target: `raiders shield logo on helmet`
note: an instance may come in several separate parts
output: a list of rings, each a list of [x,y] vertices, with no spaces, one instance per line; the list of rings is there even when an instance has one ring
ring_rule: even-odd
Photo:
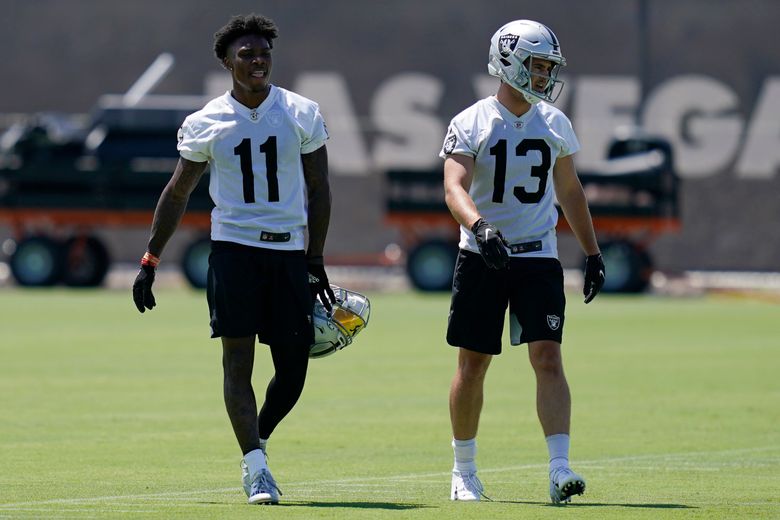
[[[499,39],[499,51],[502,56],[505,57],[509,56],[514,50],[518,40],[518,35],[511,34],[502,35]]]

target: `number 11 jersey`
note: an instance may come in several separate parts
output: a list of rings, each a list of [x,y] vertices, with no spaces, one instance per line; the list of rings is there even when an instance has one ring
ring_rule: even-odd
[[[268,97],[254,110],[236,101],[229,92],[208,102],[204,108],[186,118],[178,134],[178,151],[183,158],[196,162],[209,162],[210,171],[209,192],[215,206],[211,215],[211,240],[227,241],[264,248],[291,250],[304,250],[304,231],[307,223],[306,192],[301,156],[322,147],[328,137],[323,119],[315,102],[289,91],[272,85]]]
[[[453,118],[449,126],[440,155],[444,159],[450,154],[466,155],[475,159],[472,183],[468,192],[481,216],[499,229],[510,244],[523,244],[534,243],[535,247],[521,247],[513,256],[557,257],[557,243],[555,229],[558,217],[552,179],[554,165],[558,158],[570,155],[579,150],[579,143],[569,120],[560,110],[544,102],[532,105],[528,112],[518,118],[499,102],[494,95],[477,102]],[[460,226],[460,248],[479,253],[472,231]]]

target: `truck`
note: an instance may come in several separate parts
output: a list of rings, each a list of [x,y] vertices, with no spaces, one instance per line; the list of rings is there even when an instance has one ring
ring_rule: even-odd
[[[86,118],[57,114],[39,114],[13,125],[0,138],[0,223],[10,227],[13,237],[1,246],[8,256],[11,275],[20,286],[49,286],[57,284],[79,287],[101,286],[111,264],[110,253],[94,231],[100,228],[150,227],[154,207],[179,158],[174,135],[186,116],[202,107],[206,100],[203,96],[153,95],[148,94],[173,65],[173,56],[163,52],[124,95],[103,95]],[[661,138],[631,132],[615,138],[601,167],[578,174],[586,192],[608,271],[605,292],[640,292],[647,288],[654,264],[647,249],[654,237],[680,229],[679,185],[670,144]],[[390,170],[383,172],[386,225],[399,229],[406,272],[412,286],[424,291],[449,290],[457,248],[458,229],[444,202],[441,170]],[[208,233],[213,204],[208,193],[208,175],[204,175],[192,194],[180,227],[193,231],[179,262],[185,278],[196,288],[205,288],[210,244]],[[568,232],[565,218],[559,218],[559,232]],[[386,265],[386,258],[376,264]]]
[[[151,223],[154,206],[178,159],[174,135],[184,118],[204,104],[199,96],[148,96],[129,105],[125,94],[102,96],[85,123],[57,114],[41,114],[9,128],[0,138],[0,222],[10,226],[14,236],[9,263],[12,276],[20,286],[49,286],[61,283],[69,286],[90,287],[102,285],[111,263],[109,251],[93,231],[97,228],[148,227]],[[609,274],[604,289],[608,292],[640,292],[647,289],[654,265],[647,247],[657,235],[680,230],[679,178],[675,171],[671,145],[663,139],[635,133],[617,138],[609,148],[606,162],[597,170],[578,173],[589,203]],[[435,170],[389,170],[385,172],[385,222],[399,230],[410,284],[423,291],[449,290],[459,231],[444,202],[441,169]],[[211,201],[208,192],[208,178],[205,174],[192,194],[181,226],[195,231],[180,260],[181,271],[194,288],[206,287]],[[560,233],[570,231],[562,215],[558,227]]]
[[[681,228],[679,196],[680,180],[675,170],[672,147],[667,140],[632,130],[617,135],[607,151],[607,158],[598,169],[578,173],[587,198],[608,274],[603,290],[607,292],[637,293],[648,288],[654,265],[647,247],[655,238],[665,233],[676,232]],[[457,249],[459,229],[444,202],[442,170],[388,170],[385,177],[385,203],[387,224],[398,229],[406,256],[406,272],[413,286],[424,291],[450,290]],[[571,231],[559,208],[558,232],[563,233]]]
[[[13,238],[5,248],[10,255],[9,266],[14,279],[20,286],[49,286],[61,283],[69,286],[88,287],[101,285],[108,271],[111,261],[109,251],[94,232],[98,228],[149,227],[157,199],[172,173],[177,161],[176,130],[187,115],[195,110],[190,99],[179,99],[174,107],[167,98],[162,104],[155,96],[128,107],[121,96],[103,96],[84,125],[67,116],[55,114],[40,114],[10,127],[0,138],[0,222],[10,228]],[[198,238],[188,245],[181,261],[182,272],[194,287],[205,287],[205,273],[209,244],[207,237],[212,203],[208,194],[208,180],[205,175],[193,193],[181,226],[195,230]]]
[[[55,113],[35,114],[10,126],[0,137],[0,224],[10,228],[12,237],[4,242],[2,250],[8,256],[11,275],[20,286],[50,286],[61,283],[76,287],[101,286],[111,264],[110,252],[94,232],[99,228],[150,227],[155,203],[177,164],[176,132],[186,116],[202,107],[205,101],[202,96],[162,96],[148,94],[174,65],[172,54],[162,52],[124,95],[102,95],[87,118]],[[205,174],[192,194],[181,227],[193,229],[195,239],[187,245],[180,262],[184,276],[194,287],[205,287],[209,245],[208,234],[212,204],[208,191],[208,178]]]

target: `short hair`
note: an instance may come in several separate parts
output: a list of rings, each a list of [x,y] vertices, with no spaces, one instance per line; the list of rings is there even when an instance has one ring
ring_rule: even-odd
[[[229,46],[238,38],[248,34],[254,34],[265,37],[272,49],[274,40],[278,35],[278,30],[274,22],[270,19],[264,16],[252,13],[248,15],[240,15],[232,17],[228,23],[217,31],[214,35],[214,51],[217,58],[223,62],[227,55]]]

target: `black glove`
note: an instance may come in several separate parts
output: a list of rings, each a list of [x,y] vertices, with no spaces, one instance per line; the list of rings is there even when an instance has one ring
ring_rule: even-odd
[[[497,228],[481,218],[472,226],[472,231],[474,235],[481,255],[489,268],[498,270],[508,268],[509,260],[509,255],[506,248],[510,246]]]
[[[141,313],[145,313],[145,308],[150,310],[155,307],[156,303],[152,290],[152,285],[155,279],[155,267],[148,264],[142,264],[138,274],[134,282],[132,291],[133,293],[133,299],[136,306]]]
[[[336,298],[334,293],[330,286],[324,267],[323,257],[310,257],[307,259],[308,265],[308,274],[310,290],[314,299],[319,298],[325,308],[328,312],[332,312],[332,303],[336,303]]]
[[[584,302],[587,304],[593,300],[603,287],[605,280],[605,266],[601,254],[586,256],[584,275],[584,284],[583,293],[585,297]]]

